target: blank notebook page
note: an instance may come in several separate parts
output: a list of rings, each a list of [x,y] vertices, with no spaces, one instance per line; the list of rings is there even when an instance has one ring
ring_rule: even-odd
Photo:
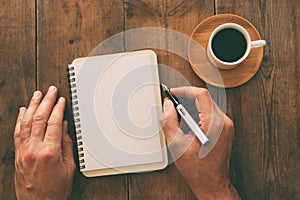
[[[97,59],[92,57],[74,63],[75,70],[80,121],[83,143],[83,149],[85,164],[85,168],[81,171],[86,171],[135,165],[162,162],[163,158],[161,140],[159,135],[161,130],[159,121],[161,106],[155,102],[160,102],[157,96],[158,81],[157,72],[157,64],[152,61],[150,53],[136,54],[125,54],[120,56],[112,55],[102,56]]]

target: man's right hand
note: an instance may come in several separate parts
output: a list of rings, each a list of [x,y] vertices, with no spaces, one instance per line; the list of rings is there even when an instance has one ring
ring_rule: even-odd
[[[217,143],[209,154],[201,160],[199,157],[199,153],[201,146],[201,144],[191,131],[187,134],[184,134],[179,124],[176,110],[171,100],[166,99],[164,103],[164,112],[162,120],[163,129],[166,136],[169,149],[175,162],[176,167],[187,182],[198,199],[220,199],[224,200],[229,199],[239,199],[239,196],[235,189],[230,182],[229,173],[230,158],[234,131],[233,121],[223,113],[214,102],[207,89],[192,87],[182,87],[172,89],[171,92],[180,98],[184,98],[190,101],[195,102],[196,110],[193,111],[200,115],[199,127],[207,134],[210,126],[217,126],[221,127],[221,134]],[[217,119],[212,115],[217,115],[221,120],[212,121],[211,119]]]

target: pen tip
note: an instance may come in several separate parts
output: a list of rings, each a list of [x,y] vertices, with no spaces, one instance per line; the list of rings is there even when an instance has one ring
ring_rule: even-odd
[[[168,90],[168,87],[166,85],[162,84],[161,85],[164,90]]]

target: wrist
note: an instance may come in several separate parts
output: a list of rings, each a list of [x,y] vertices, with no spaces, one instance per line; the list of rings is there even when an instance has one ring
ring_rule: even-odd
[[[48,194],[41,192],[34,192],[26,190],[20,191],[17,190],[16,193],[16,198],[19,200],[42,200],[40,199],[47,200],[68,200],[70,195],[68,194],[56,194],[55,192],[51,193],[46,193]]]
[[[198,200],[240,200],[239,194],[231,183],[230,183],[226,186],[218,187],[211,189],[203,189],[197,188],[198,189],[193,189],[192,188],[193,192]]]

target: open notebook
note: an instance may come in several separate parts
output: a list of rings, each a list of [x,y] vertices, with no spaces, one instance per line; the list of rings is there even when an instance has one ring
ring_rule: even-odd
[[[158,70],[156,55],[153,51],[147,50],[140,51],[81,58],[75,59],[69,66],[69,79],[72,96],[73,113],[75,124],[77,139],[80,169],[84,175],[89,177],[125,173],[148,171],[162,169],[167,166],[167,157],[165,139],[159,124],[159,120],[161,113],[161,101]]]

